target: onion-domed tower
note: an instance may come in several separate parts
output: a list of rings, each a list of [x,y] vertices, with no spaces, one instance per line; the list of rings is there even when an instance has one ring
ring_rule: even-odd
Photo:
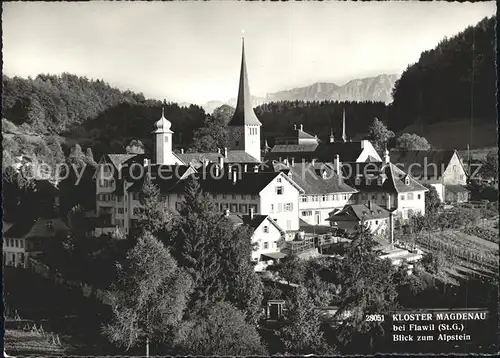
[[[164,109],[162,106],[162,115],[160,119],[155,122],[154,126],[155,130],[153,132],[155,135],[155,164],[164,165],[169,165],[174,164],[177,162],[174,157],[172,151],[172,137],[173,131],[169,128],[171,128],[171,122],[166,119],[164,115]]]

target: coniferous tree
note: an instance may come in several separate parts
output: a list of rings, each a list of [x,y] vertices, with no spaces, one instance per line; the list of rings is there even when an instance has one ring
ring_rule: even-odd
[[[156,235],[162,235],[171,223],[171,216],[165,207],[162,201],[159,187],[153,183],[150,175],[146,175],[139,197],[140,202],[142,206],[138,222],[138,227],[141,232],[150,232]]]

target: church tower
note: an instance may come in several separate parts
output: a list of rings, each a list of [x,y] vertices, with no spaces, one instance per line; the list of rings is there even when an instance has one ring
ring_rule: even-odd
[[[252,106],[252,101],[249,86],[245,58],[244,41],[242,38],[242,56],[238,94],[235,112],[232,118],[228,124],[229,130],[229,141],[230,149],[235,150],[243,150],[247,153],[260,161],[261,159],[261,148],[260,131],[261,123],[256,116]]]
[[[164,109],[162,106],[162,116],[154,125],[155,130],[153,132],[155,135],[155,164],[162,165],[174,165],[177,161],[172,152],[172,138],[173,132],[170,128],[172,123],[166,119],[164,115]]]
[[[347,142],[346,132],[345,121],[345,109],[343,109],[342,126],[342,140],[343,142]]]

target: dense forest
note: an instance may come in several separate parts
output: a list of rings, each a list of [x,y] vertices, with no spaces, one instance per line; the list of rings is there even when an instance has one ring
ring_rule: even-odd
[[[495,57],[495,17],[484,19],[476,25],[468,28],[450,39],[443,39],[435,49],[423,52],[418,62],[408,67],[396,83],[393,92],[393,102],[390,109],[390,116],[389,125],[392,130],[398,131],[415,122],[428,124],[432,123],[471,118],[471,109],[475,119],[486,119],[490,121],[496,120],[496,80]]]
[[[320,139],[327,140],[332,129],[336,138],[340,138],[342,134],[342,120],[343,112],[345,109],[346,127],[347,138],[352,138],[357,135],[367,133],[370,125],[372,124],[375,117],[383,121],[387,118],[387,106],[381,102],[364,102],[360,103],[352,102],[323,101],[319,102],[289,101],[280,101],[261,105],[256,108],[255,111],[263,125],[262,133],[265,138],[271,138],[268,144],[272,145],[272,137],[279,136],[285,134],[291,130],[294,124],[303,124],[304,131],[313,134],[317,134]]]
[[[130,140],[136,138],[149,139],[153,124],[161,116],[161,106],[165,105],[165,114],[172,123],[172,127],[176,134],[176,141],[191,142],[193,131],[202,124],[206,116],[204,110],[199,106],[181,107],[174,103],[163,103],[157,100],[145,99],[143,95],[114,88],[101,80],[93,80],[65,73],[59,76],[53,75],[38,75],[35,79],[3,76],[3,111],[2,116],[4,125],[3,132],[25,136],[24,141],[43,142],[40,135],[54,139],[60,136],[64,138],[61,142],[67,154],[70,144],[78,143],[85,147],[91,146],[98,156],[105,152],[123,152]]]

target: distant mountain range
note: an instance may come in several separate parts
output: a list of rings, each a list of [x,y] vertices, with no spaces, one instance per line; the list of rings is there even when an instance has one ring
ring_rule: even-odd
[[[322,101],[326,100],[341,101],[354,101],[358,102],[369,101],[374,101],[388,103],[392,102],[392,90],[399,75],[389,74],[382,74],[375,77],[364,78],[351,80],[343,86],[339,86],[333,83],[320,82],[308,86],[266,94],[266,97],[258,97],[252,96],[253,106],[255,107],[265,103],[280,101],[293,101],[297,100],[306,101]],[[213,100],[201,105],[207,113],[212,113],[215,108],[225,104],[236,107],[236,97],[225,102]],[[187,103],[182,103],[179,105],[190,105]]]

